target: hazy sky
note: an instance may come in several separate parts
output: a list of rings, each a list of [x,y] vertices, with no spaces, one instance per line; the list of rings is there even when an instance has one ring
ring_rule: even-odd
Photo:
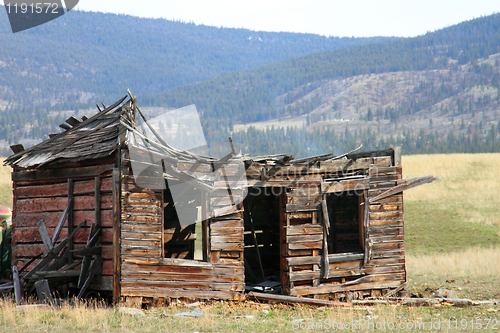
[[[82,10],[130,14],[136,16],[172,19],[209,25],[250,29],[254,30],[314,33],[329,36],[400,36],[407,37],[419,35],[461,22],[500,11],[500,0],[339,0],[309,0],[305,1],[291,0],[183,0],[143,0],[139,1],[125,0],[80,0],[77,8]]]

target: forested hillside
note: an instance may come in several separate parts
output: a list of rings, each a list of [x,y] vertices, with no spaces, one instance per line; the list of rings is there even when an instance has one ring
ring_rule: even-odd
[[[75,11],[46,24],[20,33],[12,34],[4,7],[0,7],[0,88],[0,98],[12,104],[30,106],[46,102],[54,104],[96,101],[121,96],[127,87],[139,95],[158,93],[177,87],[215,77],[220,74],[294,58],[298,56],[360,44],[380,41],[388,38],[337,38],[308,34],[257,32],[244,29],[219,28],[158,19],[148,19],[122,15]]]
[[[0,6],[0,144],[0,152],[9,153],[5,148],[10,143],[23,141],[28,146],[57,130],[59,125],[65,118],[58,111],[86,108],[100,101],[108,104],[123,96],[129,87],[138,97],[166,91],[174,88],[216,77],[221,74],[272,63],[308,54],[360,44],[382,41],[389,38],[348,38],[326,37],[309,34],[259,32],[242,29],[219,28],[158,19],[147,19],[120,15],[74,11],[49,23],[20,33],[12,34],[4,7]]]
[[[365,149],[383,148],[392,144],[402,145],[406,153],[500,151],[498,139],[500,107],[499,103],[500,69],[500,13],[466,22],[415,38],[358,46],[315,54],[283,62],[223,75],[215,79],[183,87],[147,98],[149,104],[173,107],[195,103],[203,113],[208,136],[219,139],[234,130],[245,151],[253,153],[275,153],[281,151],[297,152],[301,156],[332,151],[347,151],[362,143]],[[247,128],[250,121],[254,125],[246,134],[240,130]]]

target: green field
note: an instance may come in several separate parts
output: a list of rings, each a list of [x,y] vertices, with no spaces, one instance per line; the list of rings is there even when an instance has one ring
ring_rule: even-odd
[[[461,298],[482,299],[500,299],[500,163],[500,154],[456,154],[407,156],[403,157],[403,172],[405,178],[432,174],[443,177],[436,182],[409,190],[404,194],[405,224],[405,244],[407,252],[407,268],[410,293],[430,296],[432,291],[441,288],[452,290]],[[465,308],[453,308],[448,306],[415,308],[400,306],[381,306],[357,308],[319,308],[296,305],[273,305],[250,302],[210,302],[194,307],[186,307],[177,302],[167,307],[155,308],[145,311],[145,316],[139,317],[124,314],[103,305],[92,305],[64,306],[58,310],[43,308],[34,308],[17,311],[11,300],[5,300],[0,306],[0,332],[86,331],[107,332],[168,332],[172,331],[193,332],[244,331],[270,332],[293,331],[301,323],[306,326],[327,320],[346,321],[370,320],[376,323],[407,323],[411,326],[421,322],[425,324],[425,328],[404,331],[431,331],[429,324],[440,322],[441,326],[440,332],[455,332],[460,326],[470,331],[472,320],[475,325],[482,324],[482,331],[500,331],[500,322],[495,327],[491,321],[487,330],[483,329],[490,318],[500,321],[499,306],[481,306]],[[2,167],[0,183],[2,189],[0,205],[10,206],[12,199],[8,169]],[[189,312],[196,308],[204,312],[205,316],[193,318],[171,316],[180,312]],[[373,331],[362,327],[343,331]],[[458,319],[456,326],[448,324],[450,320]],[[395,331],[382,329],[377,331]]]

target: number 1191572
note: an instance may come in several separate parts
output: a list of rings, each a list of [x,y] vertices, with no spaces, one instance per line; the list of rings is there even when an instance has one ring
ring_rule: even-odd
[[[59,14],[59,3],[29,3],[31,4],[24,3],[20,3],[10,4],[10,3],[6,5],[7,12],[17,14],[19,13],[24,14],[28,13],[35,14]]]

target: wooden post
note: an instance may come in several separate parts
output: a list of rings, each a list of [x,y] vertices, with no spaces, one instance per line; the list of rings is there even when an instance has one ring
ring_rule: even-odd
[[[113,183],[113,252],[113,301],[116,305],[120,301],[121,287],[120,288],[121,272],[121,256],[120,252],[121,248],[120,244],[121,232],[120,220],[121,214],[120,196],[121,190],[121,184],[120,169],[115,168],[112,175]]]
[[[74,214],[73,210],[74,198],[73,194],[74,192],[74,182],[72,178],[68,179],[68,235],[69,235],[73,232]],[[73,240],[74,239],[70,238],[68,244],[69,249],[68,252],[68,262],[70,265],[73,261]]]

